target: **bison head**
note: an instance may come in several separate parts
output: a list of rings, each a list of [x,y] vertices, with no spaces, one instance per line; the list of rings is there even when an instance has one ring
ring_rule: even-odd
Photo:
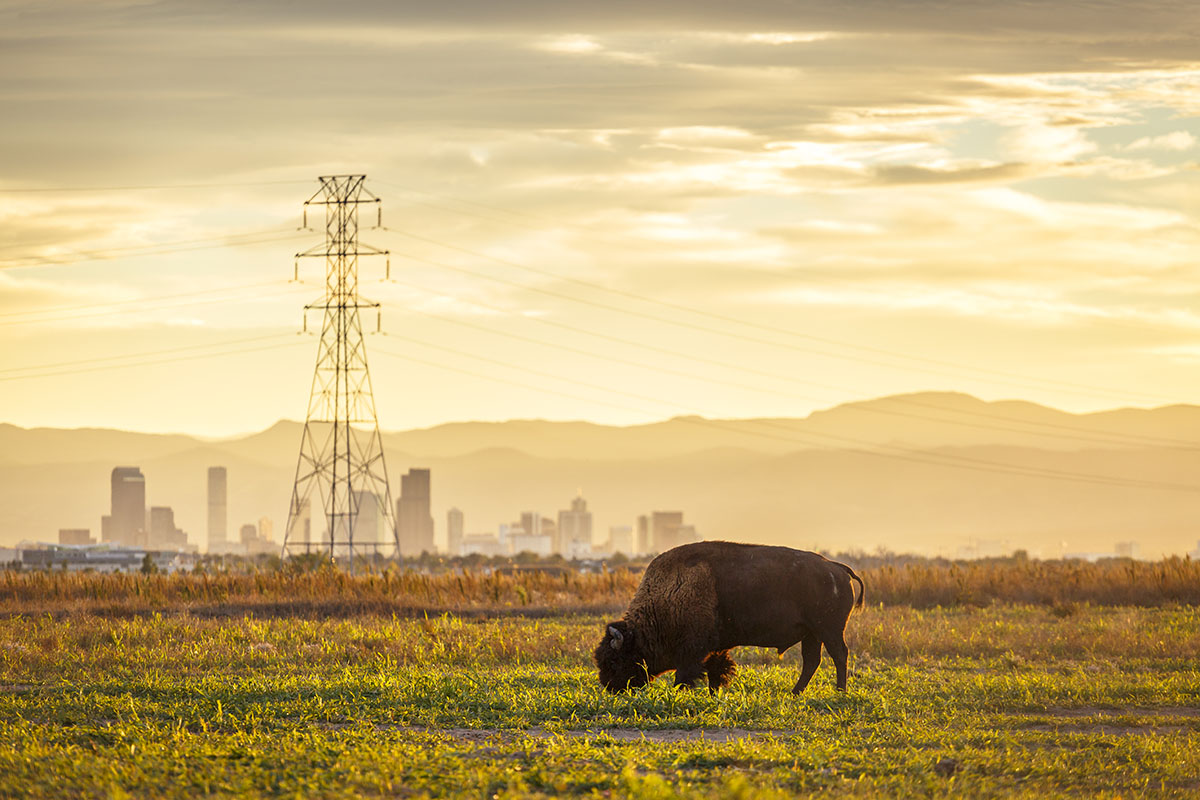
[[[594,659],[599,671],[599,680],[608,691],[615,693],[644,685],[650,681],[645,659],[634,631],[624,620],[610,623],[606,628],[605,635],[594,652]]]

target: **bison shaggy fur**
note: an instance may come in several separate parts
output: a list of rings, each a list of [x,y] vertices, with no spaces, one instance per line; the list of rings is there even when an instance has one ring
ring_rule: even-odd
[[[623,618],[608,624],[594,655],[602,686],[614,693],[644,685],[660,674],[674,669],[676,686],[692,686],[704,676],[713,692],[729,683],[737,668],[728,651],[737,646],[775,647],[780,654],[800,642],[803,666],[792,693],[804,691],[820,663],[822,645],[835,663],[837,689],[846,688],[848,650],[843,637],[850,611],[863,606],[864,584],[851,568],[815,553],[783,547],[714,541],[683,545],[653,558]],[[851,580],[860,585],[856,598]]]

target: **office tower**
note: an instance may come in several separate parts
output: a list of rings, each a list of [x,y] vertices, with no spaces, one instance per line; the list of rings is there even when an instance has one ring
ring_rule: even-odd
[[[290,515],[291,528],[288,532],[286,539],[289,544],[297,546],[297,552],[306,552],[313,541],[312,532],[311,498],[306,498],[301,501],[300,507],[297,513]]]
[[[269,518],[264,516],[259,519],[257,524],[258,538],[266,545],[274,545],[273,528],[273,521]]]
[[[102,518],[102,541],[123,545],[134,546],[142,543],[146,524],[145,489],[145,479],[138,467],[115,467],[111,474],[111,514]]]
[[[401,556],[414,557],[424,552],[434,553],[433,535],[434,525],[430,510],[431,500],[431,478],[429,469],[410,469],[408,473],[401,477],[401,495],[396,505],[398,534]]]
[[[542,518],[539,512],[522,512],[518,526],[525,535],[532,536],[540,536],[542,533]],[[514,530],[511,535],[520,535]]]
[[[573,559],[584,558],[591,556],[593,519],[591,512],[587,510],[586,500],[580,496],[573,499],[570,510],[562,510],[558,511],[556,552]]]
[[[611,526],[609,529],[609,536],[608,549],[612,555],[620,553],[626,556],[632,555],[636,552],[634,548],[634,538],[633,527],[626,525],[621,526]]]
[[[451,556],[458,556],[463,555],[464,515],[462,511],[455,507],[447,511],[447,553]]]
[[[227,531],[227,477],[226,468],[218,466],[208,468],[207,479],[207,518],[208,552],[213,553],[227,552],[229,546]]]
[[[637,534],[635,544],[636,554],[647,554],[651,552],[650,528],[649,517],[646,515],[639,515],[637,519]]]
[[[356,545],[381,544],[392,539],[390,533],[383,534],[381,530],[382,517],[379,497],[374,492],[363,490],[354,493],[357,514],[353,529],[353,538]]]
[[[656,511],[651,514],[650,529],[651,552],[663,552],[684,543],[680,530],[683,525],[683,513],[676,511]]]
[[[176,527],[173,509],[169,507],[150,507],[149,514],[148,535],[147,546],[155,549],[176,550],[183,551],[187,545],[187,538],[185,533]]]

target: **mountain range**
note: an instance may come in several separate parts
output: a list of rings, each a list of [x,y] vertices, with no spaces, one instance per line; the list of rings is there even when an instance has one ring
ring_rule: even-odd
[[[1200,407],[1187,405],[1074,414],[1022,401],[987,402],[962,394],[929,392],[848,403],[797,418],[715,420],[689,416],[629,427],[536,420],[455,423],[382,435],[394,494],[401,474],[411,467],[429,467],[433,476],[433,511],[440,541],[448,507],[463,509],[468,532],[489,531],[531,509],[552,517],[581,492],[594,512],[597,540],[604,539],[609,525],[633,525],[637,515],[654,510],[681,510],[702,536],[840,550],[856,548],[950,554],[971,546],[984,551],[1022,548],[1048,557],[1067,552],[1108,552],[1116,541],[1137,541],[1144,556],[1190,550],[1200,538]],[[229,529],[267,517],[282,531],[303,426],[285,420],[253,435],[212,441],[179,434],[150,434],[100,429],[26,429],[0,423],[0,544],[55,540],[58,528],[89,528],[98,536],[101,515],[109,511],[109,474],[116,465],[138,465],[147,478],[147,505],[169,505],[192,542],[205,546],[206,467],[220,465],[229,471]]]

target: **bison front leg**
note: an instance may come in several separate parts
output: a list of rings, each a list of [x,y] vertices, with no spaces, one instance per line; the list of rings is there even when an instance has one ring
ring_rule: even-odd
[[[704,662],[705,671],[707,672],[710,692],[714,694],[720,689],[728,685],[736,671],[737,665],[729,655],[729,651],[718,651],[710,654]]]
[[[821,640],[814,634],[806,631],[801,640],[802,666],[801,676],[793,688],[793,694],[799,694],[806,688],[819,666],[821,659]]]
[[[705,670],[703,661],[689,661],[676,668],[674,685],[677,687],[694,688],[696,682],[705,674]]]

